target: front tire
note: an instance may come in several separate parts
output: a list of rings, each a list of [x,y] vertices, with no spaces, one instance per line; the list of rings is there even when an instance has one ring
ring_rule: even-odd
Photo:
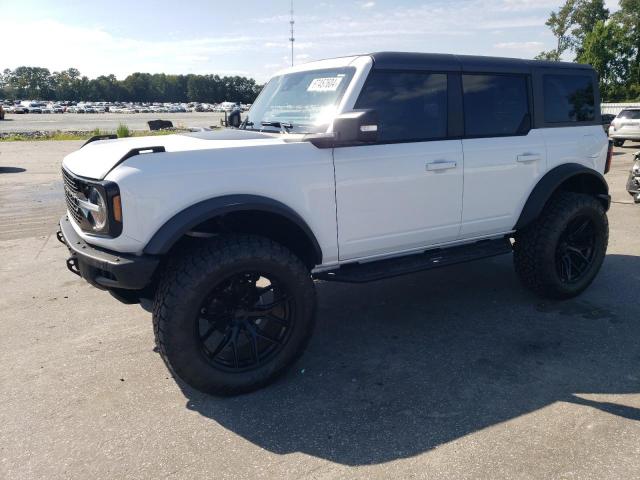
[[[624,139],[617,139],[613,141],[614,145],[614,146],[618,147],[622,147],[624,145],[625,141]]]
[[[516,272],[525,286],[544,297],[556,299],[566,299],[578,295],[590,285],[600,269],[605,256],[608,242],[608,220],[603,206],[594,196],[568,192],[559,192],[552,198],[538,219],[531,225],[516,233],[514,248],[514,261]]]
[[[218,237],[205,245],[182,254],[169,265],[160,283],[154,303],[153,313],[154,331],[159,352],[173,374],[191,386],[203,392],[220,395],[240,394],[261,388],[283,373],[303,352],[311,336],[315,320],[315,289],[309,271],[297,257],[284,247],[268,239],[255,236],[234,236]]]

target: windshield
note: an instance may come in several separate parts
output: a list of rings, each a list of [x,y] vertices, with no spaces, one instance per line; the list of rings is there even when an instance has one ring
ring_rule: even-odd
[[[320,133],[326,131],[336,112],[339,103],[355,72],[355,67],[315,70],[288,74],[272,78],[263,89],[248,113],[244,126],[252,129],[277,130],[285,129],[293,133]]]

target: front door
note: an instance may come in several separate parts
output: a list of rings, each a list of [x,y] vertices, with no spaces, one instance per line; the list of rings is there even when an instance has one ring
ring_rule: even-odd
[[[380,71],[373,70],[370,75],[356,104],[355,109],[373,108],[379,113],[380,125],[378,144],[338,148],[334,150],[339,250],[340,260],[346,260],[399,253],[452,241],[458,237],[462,210],[463,168],[462,141],[447,139],[447,73]]]

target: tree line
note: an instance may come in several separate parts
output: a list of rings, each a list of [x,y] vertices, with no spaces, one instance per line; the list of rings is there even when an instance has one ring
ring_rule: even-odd
[[[564,4],[556,11],[552,12],[546,23],[558,41],[554,49],[542,52],[535,58],[558,61],[571,55],[574,61],[592,65],[599,74],[602,101],[640,101],[640,0],[619,0],[620,9],[612,14],[605,6],[604,0],[565,0]]]
[[[162,102],[194,102],[217,103],[224,101],[233,101],[252,104],[261,88],[254,79],[239,76],[199,75],[175,75],[140,73],[134,73],[119,81],[114,75],[104,75],[91,79],[81,74],[79,70],[74,68],[52,73],[46,68],[21,66],[14,70],[6,69],[0,74],[0,98],[69,101],[95,101]]]

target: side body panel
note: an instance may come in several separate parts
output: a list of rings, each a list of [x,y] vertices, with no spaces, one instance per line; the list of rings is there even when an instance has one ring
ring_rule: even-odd
[[[608,146],[608,139],[602,128],[596,125],[587,126],[544,128],[538,130],[544,138],[547,147],[548,157],[548,169],[550,170],[559,165],[569,163],[577,163],[593,169],[602,174],[604,173]]]
[[[539,130],[532,130],[525,136],[518,136],[466,139],[462,140],[465,160],[464,179],[464,204],[460,237],[464,239],[483,235],[510,231],[516,222],[529,194],[547,170],[547,152],[545,146],[545,138]]]
[[[124,226],[123,234],[115,239],[107,239],[79,233],[88,243],[118,251],[140,253],[158,229],[176,214],[190,206],[207,199],[229,195],[255,195],[273,199],[286,205],[304,219],[314,234],[323,252],[324,264],[334,263],[338,260],[333,166],[331,149],[318,149],[308,142],[288,143],[284,142],[226,149],[159,153],[132,157],[109,174],[106,179],[117,182],[121,190]]]

